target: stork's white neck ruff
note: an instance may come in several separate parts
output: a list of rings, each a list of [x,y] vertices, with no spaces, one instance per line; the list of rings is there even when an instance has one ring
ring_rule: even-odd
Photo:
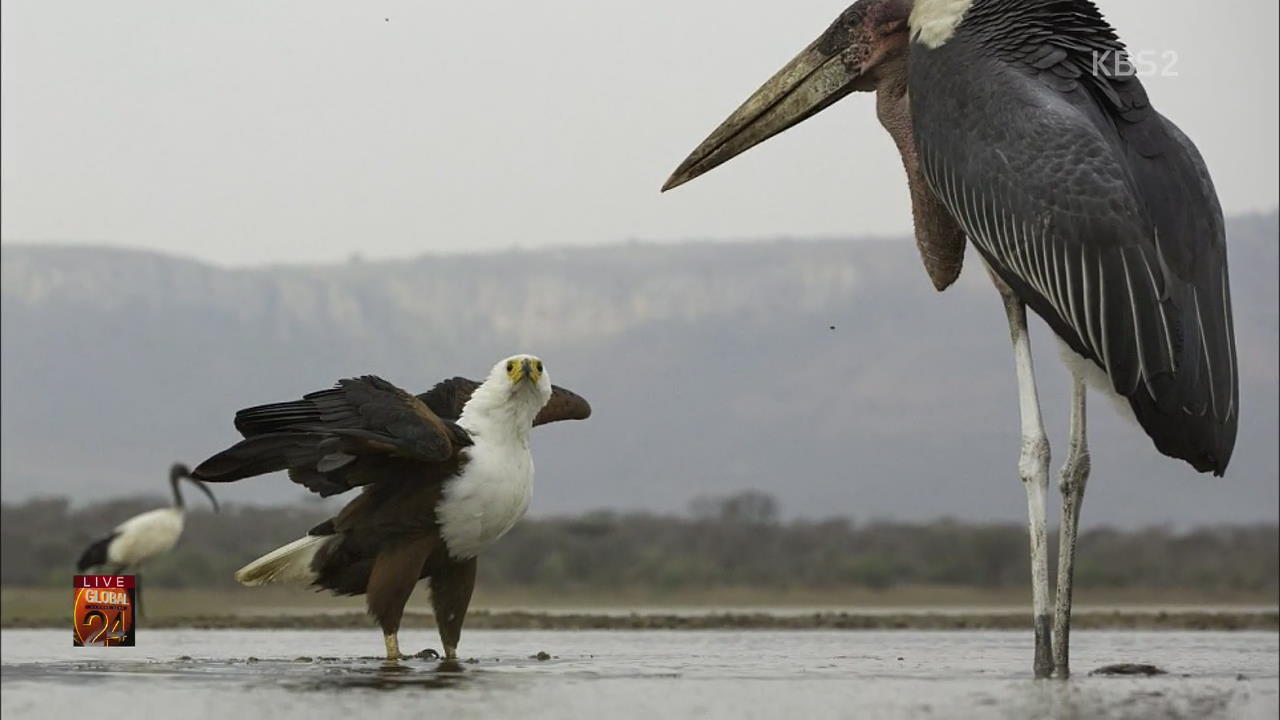
[[[915,0],[908,22],[913,39],[932,49],[945,44],[953,35],[957,27],[974,0]]]

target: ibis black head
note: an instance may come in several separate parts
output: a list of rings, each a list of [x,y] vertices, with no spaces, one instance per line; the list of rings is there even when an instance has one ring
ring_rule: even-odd
[[[193,477],[188,466],[182,463],[174,463],[170,469],[170,481],[176,507],[184,508],[184,501],[179,488],[179,480],[187,479],[207,496],[213,507],[215,513],[221,511],[216,498],[204,483]]]
[[[907,49],[909,45],[908,22],[911,6],[910,0],[860,0],[844,11],[828,29],[750,97],[682,162],[662,187],[663,191],[679,186],[816,114],[853,92],[877,90],[889,85],[905,89]]]

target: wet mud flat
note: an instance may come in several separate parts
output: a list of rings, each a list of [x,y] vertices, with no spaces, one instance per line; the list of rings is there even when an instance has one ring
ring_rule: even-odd
[[[382,644],[376,630],[149,630],[142,628],[136,649],[74,649],[67,631],[9,630],[3,632],[2,712],[13,717],[65,717],[91,706],[97,711],[127,709],[136,716],[313,718],[322,716],[393,717],[646,718],[677,716],[725,717],[1092,718],[1274,718],[1280,709],[1280,633],[1268,631],[1184,632],[1083,631],[1072,636],[1076,676],[1067,681],[1030,680],[1030,634],[1024,631],[650,631],[477,630],[464,633],[462,663],[446,664],[425,654],[389,668],[376,654]],[[1151,663],[1168,671],[1163,676],[1089,676],[1090,669],[1118,662]],[[402,632],[402,647],[416,651],[437,642],[431,629],[413,624]]]
[[[496,610],[472,610],[465,626],[470,630],[870,630],[1021,630],[1032,626],[1030,613],[1019,611],[921,610],[898,612],[817,611],[813,612],[743,611],[602,613],[598,612]],[[1073,617],[1073,628],[1083,630],[1280,630],[1280,611],[1269,609],[1233,610],[1148,610],[1114,609],[1077,611]],[[370,628],[368,615],[358,612],[323,613],[315,612],[294,614],[283,612],[258,614],[204,614],[164,616],[143,619],[144,626],[157,629],[314,629],[321,630]],[[55,628],[63,626],[64,618],[18,616],[5,619],[4,628]],[[435,625],[431,614],[408,612],[405,623],[427,627]]]

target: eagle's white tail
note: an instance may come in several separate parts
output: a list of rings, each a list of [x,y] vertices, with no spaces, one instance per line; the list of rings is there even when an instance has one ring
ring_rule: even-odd
[[[315,580],[316,574],[310,567],[316,552],[328,542],[339,536],[335,535],[323,536],[308,536],[278,548],[243,567],[235,573],[235,579],[240,583],[247,586],[255,586],[273,583],[309,583]]]

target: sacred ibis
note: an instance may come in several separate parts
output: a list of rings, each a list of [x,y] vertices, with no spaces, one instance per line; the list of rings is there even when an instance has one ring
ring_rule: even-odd
[[[83,551],[77,563],[77,569],[81,572],[96,568],[107,574],[119,574],[136,571],[147,561],[171,550],[177,543],[184,529],[185,504],[178,482],[184,479],[190,481],[208,497],[216,513],[219,508],[215,497],[205,485],[193,477],[186,464],[176,463],[170,468],[170,483],[173,496],[173,506],[166,508],[160,508],[139,514],[118,525],[111,534],[92,543]],[[141,583],[138,584],[138,600],[141,607]]]

